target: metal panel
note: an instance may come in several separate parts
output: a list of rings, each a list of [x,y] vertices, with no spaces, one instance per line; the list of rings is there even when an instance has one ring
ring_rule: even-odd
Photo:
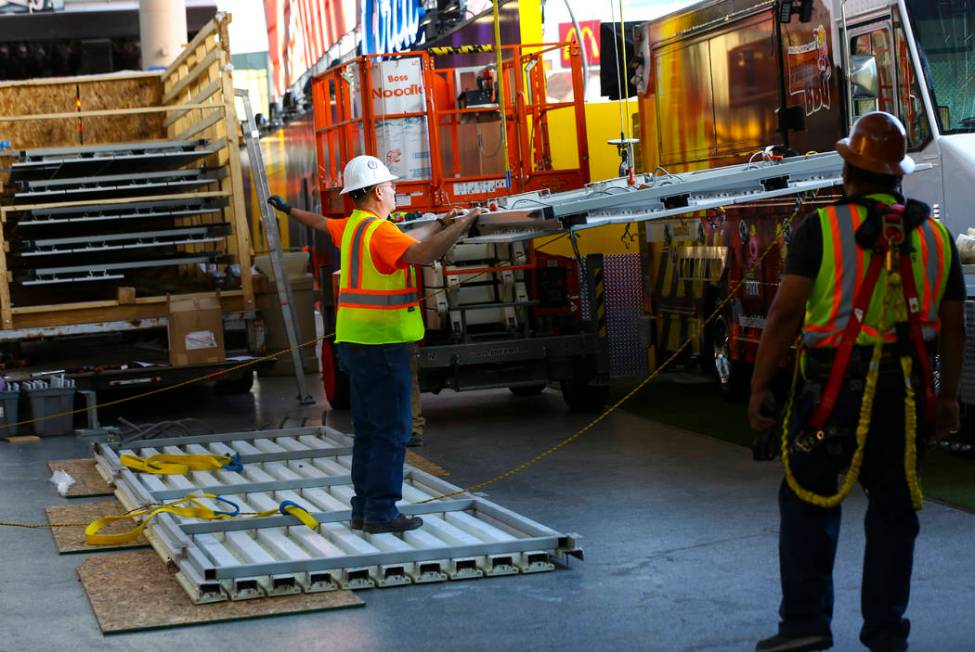
[[[136,172],[152,170],[169,170],[182,167],[216,153],[226,145],[222,139],[210,145],[207,141],[158,141],[79,147],[28,150],[21,152],[20,160],[11,166],[11,180],[15,182],[39,179],[54,179],[71,176],[90,176]]]
[[[965,304],[965,324],[967,335],[962,368],[962,376],[960,386],[960,394],[962,402],[971,405],[975,405],[975,301],[968,300]]]
[[[648,372],[648,362],[646,352],[646,344],[641,336],[642,298],[642,272],[639,253],[629,254],[616,254],[604,256],[607,337],[609,352],[610,375],[614,378],[631,378],[644,377]]]
[[[422,529],[401,534],[370,534],[350,529],[351,460],[348,436],[328,428],[297,429],[138,441],[123,445],[96,444],[95,456],[100,469],[115,480],[118,497],[127,508],[191,494],[214,493],[237,503],[243,512],[274,510],[285,499],[305,507],[320,524],[312,531],[289,515],[209,521],[161,515],[146,530],[158,553],[177,563],[181,584],[197,602],[348,588],[366,588],[551,570],[569,554],[580,554],[573,539],[407,465],[400,511],[425,517]],[[245,466],[240,472],[217,470],[165,476],[133,473],[119,464],[120,451],[146,456],[158,453],[183,454],[239,454]],[[203,503],[219,509],[210,499],[200,498]]]
[[[119,263],[96,263],[89,265],[85,265],[31,269],[26,272],[24,277],[18,279],[21,284],[26,286],[78,282],[91,282],[112,279],[121,279],[125,276],[116,272],[120,270],[125,270],[187,265],[212,262],[215,255],[202,255],[167,258]]]
[[[23,217],[17,220],[18,227],[108,221],[149,219],[217,213],[229,204],[225,196],[212,198],[192,198],[172,200],[147,201],[118,204],[97,204],[26,211],[17,211],[16,206],[8,209],[14,215],[20,212],[29,213],[29,217]]]

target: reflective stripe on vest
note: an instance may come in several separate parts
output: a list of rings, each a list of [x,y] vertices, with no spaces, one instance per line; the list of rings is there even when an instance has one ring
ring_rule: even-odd
[[[822,260],[807,307],[803,331],[804,344],[811,348],[837,348],[850,318],[856,293],[863,281],[872,253],[856,246],[855,233],[868,213],[865,207],[852,203],[826,207],[819,210],[823,244]],[[940,330],[939,309],[951,263],[947,232],[941,223],[929,218],[918,228],[911,231],[911,258],[920,304],[924,340],[933,340]],[[880,334],[877,327],[882,311],[886,270],[883,270],[856,343],[867,346],[882,336],[885,342],[897,341],[894,328]],[[885,201],[892,197],[881,196]]]
[[[414,270],[410,267],[387,274],[380,272],[373,261],[371,243],[373,235],[383,225],[383,220],[368,212],[355,210],[350,217],[341,238],[341,263],[336,322],[336,341],[364,344],[390,344],[416,341],[423,338],[423,325]]]

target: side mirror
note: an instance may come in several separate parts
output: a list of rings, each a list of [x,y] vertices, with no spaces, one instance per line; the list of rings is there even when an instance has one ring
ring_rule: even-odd
[[[877,99],[879,92],[879,80],[876,57],[872,55],[851,55],[850,60],[850,72],[849,76],[851,88],[851,95],[854,100],[868,100]]]

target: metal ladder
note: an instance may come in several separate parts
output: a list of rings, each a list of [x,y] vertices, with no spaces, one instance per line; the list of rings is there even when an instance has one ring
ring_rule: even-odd
[[[314,403],[306,387],[298,336],[297,319],[294,306],[292,290],[285,275],[280,237],[277,220],[268,202],[269,196],[269,187],[259,140],[259,135],[249,98],[249,91],[235,88],[235,95],[242,100],[246,118],[242,126],[242,130],[249,157],[262,220],[269,248],[269,256],[275,279],[277,294],[294,367],[299,403],[305,405]]]

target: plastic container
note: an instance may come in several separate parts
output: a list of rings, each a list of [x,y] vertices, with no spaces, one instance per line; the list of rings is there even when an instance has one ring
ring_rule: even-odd
[[[64,435],[73,433],[73,415],[75,387],[68,388],[26,389],[32,419],[42,419],[33,423],[34,434],[40,437]],[[44,418],[52,415],[59,415],[52,418]]]
[[[12,426],[18,422],[18,405],[20,396],[20,392],[14,391],[0,391],[0,436],[7,437],[18,434],[19,427]]]

